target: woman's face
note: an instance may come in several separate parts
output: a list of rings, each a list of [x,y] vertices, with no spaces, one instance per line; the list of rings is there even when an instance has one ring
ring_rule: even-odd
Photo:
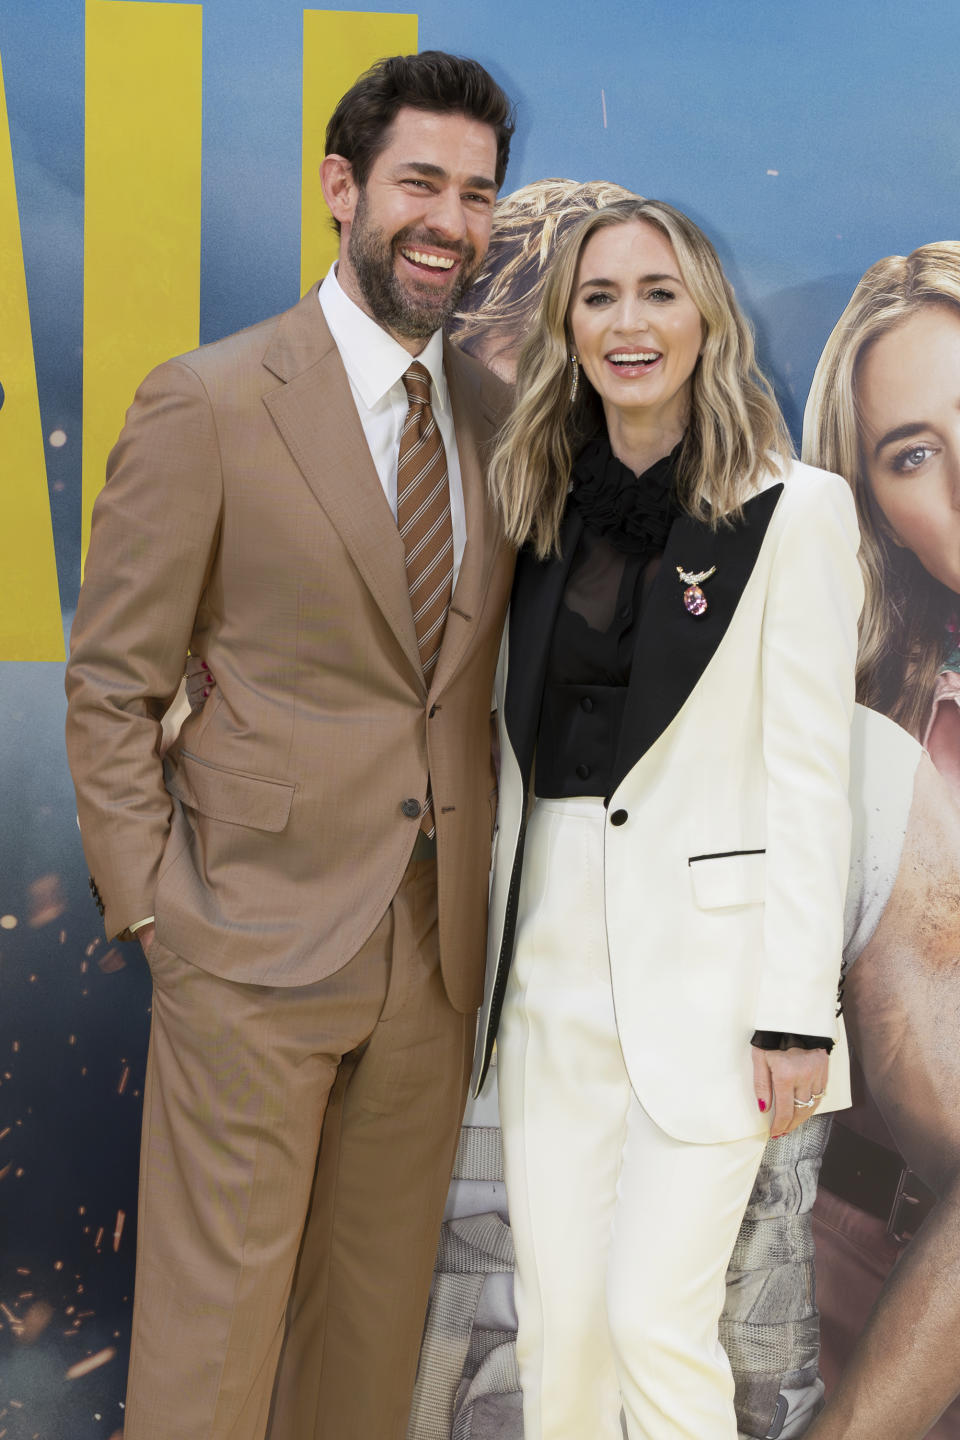
[[[610,412],[631,413],[675,431],[684,428],[688,416],[692,378],[702,343],[702,319],[682,280],[674,249],[664,233],[641,220],[595,230],[583,248],[578,267],[568,317],[574,349],[591,384],[601,397],[609,424]]]
[[[861,414],[861,441],[866,473],[876,501],[899,542],[914,552],[926,570],[953,591],[960,594],[960,311],[948,302],[927,305],[870,344],[858,369],[858,396]]]

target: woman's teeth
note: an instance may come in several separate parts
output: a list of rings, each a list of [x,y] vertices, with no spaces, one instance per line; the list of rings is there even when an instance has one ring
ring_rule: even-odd
[[[616,352],[607,357],[610,362],[619,365],[650,364],[659,358],[659,352]]]

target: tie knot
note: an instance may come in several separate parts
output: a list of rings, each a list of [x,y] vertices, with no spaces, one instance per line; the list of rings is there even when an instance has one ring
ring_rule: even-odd
[[[418,404],[425,405],[430,403],[431,379],[429,372],[421,362],[414,362],[403,375],[403,380],[410,404]]]

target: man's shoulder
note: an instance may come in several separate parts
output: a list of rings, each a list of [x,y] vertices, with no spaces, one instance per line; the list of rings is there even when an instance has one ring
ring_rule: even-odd
[[[265,365],[279,375],[284,368],[295,369],[310,362],[306,351],[321,353],[332,344],[316,295],[316,285],[293,306],[279,313],[174,357],[168,364],[188,367],[208,386],[245,368]]]

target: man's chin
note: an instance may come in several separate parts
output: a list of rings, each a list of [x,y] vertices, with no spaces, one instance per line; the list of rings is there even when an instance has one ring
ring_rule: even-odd
[[[460,296],[459,290],[452,290],[439,294],[433,289],[425,294],[404,285],[402,312],[402,332],[410,338],[425,338],[441,327],[456,309]]]

